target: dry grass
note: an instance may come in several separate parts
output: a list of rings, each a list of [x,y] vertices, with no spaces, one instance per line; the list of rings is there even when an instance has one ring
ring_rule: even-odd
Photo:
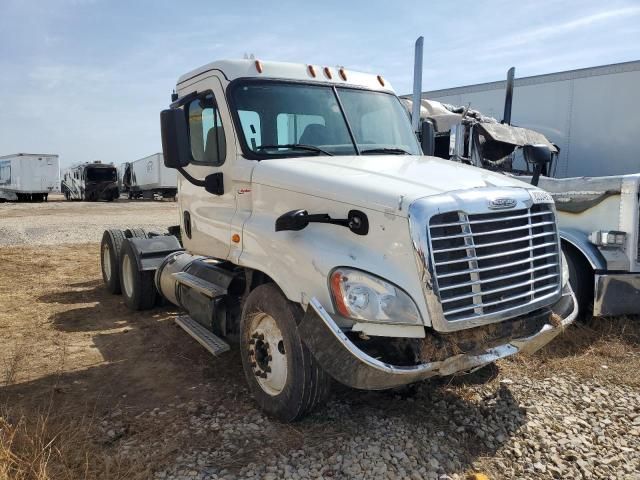
[[[529,376],[546,376],[563,372],[586,379],[595,379],[604,382],[634,386],[640,386],[640,318],[623,316],[619,317],[593,319],[589,324],[575,323],[569,327],[551,343],[532,356],[517,356],[502,363],[507,371],[515,369],[523,370]]]

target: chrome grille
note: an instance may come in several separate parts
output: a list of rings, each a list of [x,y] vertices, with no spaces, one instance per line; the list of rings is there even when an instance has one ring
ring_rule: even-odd
[[[441,303],[445,320],[452,321],[485,318],[510,310],[536,306],[559,292],[561,276],[556,227],[553,210],[549,204],[534,204],[530,209],[474,214],[467,214],[461,211],[442,213],[432,216],[429,222],[430,249],[436,290]]]

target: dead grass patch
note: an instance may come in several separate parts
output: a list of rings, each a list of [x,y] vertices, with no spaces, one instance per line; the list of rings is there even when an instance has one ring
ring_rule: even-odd
[[[640,324],[640,318],[623,316],[619,317],[593,319],[589,324],[575,323],[563,331],[563,333],[533,356],[516,356],[502,363],[507,370],[519,367],[525,367],[528,375],[537,376],[548,376],[554,373],[565,372],[578,377],[633,386],[640,386]]]

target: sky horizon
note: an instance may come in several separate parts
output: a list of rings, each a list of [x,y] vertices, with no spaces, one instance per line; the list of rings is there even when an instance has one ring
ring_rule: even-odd
[[[640,59],[640,3],[628,0],[611,0],[604,8],[601,2],[543,0],[516,6],[508,0],[481,2],[463,1],[452,4],[407,1],[393,7],[379,1],[304,3],[291,1],[234,4],[222,2],[184,2],[180,11],[168,0],[129,2],[118,0],[39,0],[28,2],[3,0],[3,14],[0,18],[0,72],[0,156],[19,152],[59,154],[63,166],[86,161],[121,162],[134,160],[161,151],[158,113],[170,103],[170,94],[179,75],[217,59],[240,58],[249,53],[260,59],[345,67],[382,75],[391,82],[398,94],[411,93],[413,74],[413,45],[417,36],[424,36],[423,91],[501,80],[510,66],[516,66],[516,78]]]

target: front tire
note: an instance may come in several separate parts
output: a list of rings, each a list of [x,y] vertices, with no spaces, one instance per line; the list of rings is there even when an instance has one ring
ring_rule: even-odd
[[[303,342],[296,328],[302,318],[303,312],[299,306],[287,300],[274,283],[259,285],[248,296],[242,312],[240,341],[242,362],[246,378],[253,396],[262,410],[284,422],[292,422],[301,418],[326,400],[330,392],[331,379],[321,368]]]
[[[135,254],[131,244],[128,240],[123,242],[120,266],[120,280],[123,299],[126,305],[133,310],[139,311],[148,310],[154,307],[157,294],[154,283],[154,271],[143,271],[139,270]]]
[[[122,246],[125,236],[121,230],[111,229],[104,232],[101,243],[101,266],[103,281],[108,291],[112,294],[121,294],[120,271],[120,257]]]
[[[584,257],[573,247],[563,245],[563,252],[567,261],[567,265],[569,270],[569,282],[575,295],[578,306],[578,318],[580,321],[587,322],[592,318],[592,313],[591,306],[593,301],[594,289],[594,278],[593,271]]]

